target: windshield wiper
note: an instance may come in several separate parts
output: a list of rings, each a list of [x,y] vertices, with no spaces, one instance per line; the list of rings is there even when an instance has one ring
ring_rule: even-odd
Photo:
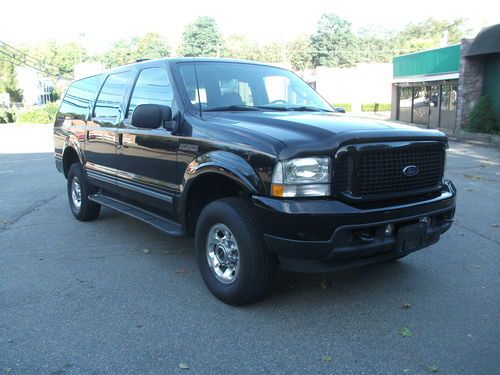
[[[240,105],[231,105],[229,106],[223,106],[204,109],[203,112],[207,112],[226,111],[257,111],[261,110],[259,108],[254,106]]]
[[[258,106],[258,108],[273,110],[278,111],[301,111],[320,112],[333,112],[335,111],[309,106]]]
[[[309,106],[299,106],[295,107],[288,107],[288,110],[295,111],[302,111],[321,112],[334,112],[334,111],[326,109]]]

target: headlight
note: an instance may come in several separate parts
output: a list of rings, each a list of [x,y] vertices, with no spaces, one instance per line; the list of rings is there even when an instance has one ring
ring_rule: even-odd
[[[331,178],[330,169],[330,157],[308,157],[306,158],[299,158],[278,162],[274,170],[272,180],[272,195],[279,197],[302,197],[325,196],[330,195]]]

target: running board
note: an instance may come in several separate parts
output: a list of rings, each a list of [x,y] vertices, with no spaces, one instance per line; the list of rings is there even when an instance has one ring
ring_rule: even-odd
[[[89,200],[117,211],[140,220],[172,236],[181,237],[186,236],[181,225],[172,221],[137,207],[99,193],[94,195],[88,196]]]

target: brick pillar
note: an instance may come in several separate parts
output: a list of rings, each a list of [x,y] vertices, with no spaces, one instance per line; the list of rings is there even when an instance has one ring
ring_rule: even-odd
[[[461,43],[460,54],[459,87],[458,85],[457,120],[456,130],[466,126],[468,120],[469,114],[477,103],[483,92],[483,74],[484,66],[482,57],[465,57],[474,39],[462,39]]]

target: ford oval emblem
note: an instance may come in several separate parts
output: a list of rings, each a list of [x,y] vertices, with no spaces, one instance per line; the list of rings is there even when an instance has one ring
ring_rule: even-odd
[[[419,170],[417,166],[413,165],[407,165],[403,170],[403,174],[408,177],[416,176],[419,172]]]

